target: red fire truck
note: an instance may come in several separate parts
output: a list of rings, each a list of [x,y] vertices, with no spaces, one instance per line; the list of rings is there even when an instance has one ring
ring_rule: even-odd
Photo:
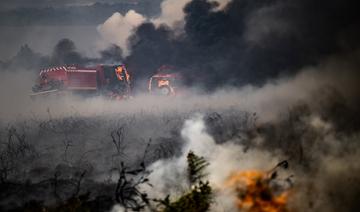
[[[128,98],[130,95],[130,76],[124,65],[120,64],[121,65],[98,65],[94,67],[82,67],[74,65],[70,66],[60,66],[41,70],[37,82],[33,88],[32,98],[39,95],[47,95],[55,93],[65,93],[67,92],[83,94],[101,94],[111,98],[120,99]]]

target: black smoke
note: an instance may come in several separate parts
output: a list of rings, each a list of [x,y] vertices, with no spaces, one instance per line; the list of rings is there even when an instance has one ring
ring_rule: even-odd
[[[224,10],[216,10],[217,4],[206,0],[193,0],[183,8],[185,13],[184,34],[175,36],[175,31],[166,26],[155,27],[152,23],[145,23],[137,28],[134,34],[129,41],[132,53],[126,60],[128,64],[136,73],[137,77],[149,77],[161,64],[168,64],[178,67],[190,81],[190,83],[202,83],[208,88],[212,88],[227,84],[237,86],[249,83],[260,84],[271,78],[296,73],[299,68],[310,65],[317,65],[321,60],[329,55],[352,51],[358,49],[359,21],[360,16],[354,1],[345,1],[335,0],[325,1],[299,0],[295,1],[283,0],[234,0],[228,4]]]
[[[106,63],[108,60],[108,63],[116,61],[122,61],[123,59],[123,52],[121,48],[115,45],[113,45],[102,51],[101,50],[100,55],[101,55],[100,60]]]

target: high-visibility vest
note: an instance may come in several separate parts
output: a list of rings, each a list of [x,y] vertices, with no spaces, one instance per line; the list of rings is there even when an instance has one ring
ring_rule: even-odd
[[[126,70],[126,69],[121,66],[120,66],[118,67],[117,67],[115,71],[118,79],[119,80],[121,81],[126,80],[126,82],[130,83],[130,76]]]

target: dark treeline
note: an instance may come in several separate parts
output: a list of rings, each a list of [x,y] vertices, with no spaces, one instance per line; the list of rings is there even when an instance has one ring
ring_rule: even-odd
[[[55,45],[53,50],[50,55],[42,55],[33,51],[28,45],[23,45],[18,52],[14,57],[7,61],[0,62],[0,66],[3,71],[28,71],[37,72],[41,69],[50,67],[57,66],[76,64],[83,65],[83,66],[101,63],[105,63],[122,62],[122,49],[114,45],[100,52],[100,56],[97,58],[89,58],[84,56],[78,52],[75,44],[72,40],[68,39],[62,39]]]

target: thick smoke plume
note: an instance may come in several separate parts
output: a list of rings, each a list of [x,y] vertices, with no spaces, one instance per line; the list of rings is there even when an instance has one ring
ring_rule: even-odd
[[[124,56],[128,56],[131,50],[131,46],[129,47],[128,40],[133,33],[136,28],[141,24],[146,23],[150,23],[158,27],[164,25],[169,27],[176,32],[181,31],[184,26],[184,20],[185,16],[184,7],[192,0],[165,0],[160,4],[161,10],[160,14],[156,17],[149,17],[140,14],[132,10],[126,13],[124,16],[119,13],[114,13],[111,17],[106,20],[104,24],[98,26],[98,30],[104,39],[98,42],[100,50],[104,42],[106,43],[115,44],[122,48],[124,51]],[[226,6],[229,1],[227,0],[216,0],[212,1],[216,8],[222,8]]]
[[[221,10],[215,10],[218,6],[216,3],[204,0],[192,0],[183,8],[184,14],[183,34],[179,36],[177,31],[165,25],[156,26],[148,22],[138,27],[130,39],[130,49],[132,54],[125,60],[138,76],[149,77],[161,64],[168,64],[178,67],[190,82],[203,83],[205,88],[213,88],[222,85],[243,85],[249,83],[264,83],[267,79],[285,75],[291,75],[295,73],[301,68],[308,65],[316,65],[321,60],[332,54],[351,51],[358,48],[358,41],[356,37],[359,27],[359,16],[354,1],[329,1],[324,3],[309,1],[252,1],[234,0],[229,3]]]
[[[214,205],[211,211],[236,211],[235,203],[233,204],[235,197],[228,196],[218,191],[223,189],[225,182],[231,173],[235,171],[242,171],[252,169],[265,170],[277,163],[279,159],[267,152],[263,152],[250,150],[245,153],[244,146],[230,142],[226,142],[221,144],[217,144],[212,136],[207,133],[206,125],[202,116],[198,114],[190,119],[185,121],[184,126],[181,132],[184,142],[182,149],[182,155],[177,158],[173,158],[166,160],[160,160],[151,165],[149,169],[153,171],[149,177],[150,181],[155,183],[155,186],[149,189],[148,193],[153,196],[160,197],[170,194],[176,196],[187,190],[189,186],[187,171],[186,156],[189,151],[193,151],[197,154],[202,155],[210,164],[207,170],[207,178],[217,193],[215,195]],[[176,184],[176,187],[168,187],[173,184]],[[280,154],[276,156],[280,157]]]

